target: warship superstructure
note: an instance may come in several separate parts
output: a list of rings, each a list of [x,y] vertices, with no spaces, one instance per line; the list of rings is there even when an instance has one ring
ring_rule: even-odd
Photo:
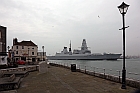
[[[91,50],[89,50],[87,46],[86,41],[87,40],[83,39],[81,49],[80,50],[76,49],[75,48],[72,53],[71,44],[71,41],[70,44],[69,52],[67,48],[68,47],[64,47],[64,48],[60,53],[56,53],[55,56],[47,56],[47,59],[50,60],[118,60],[116,59],[120,58],[121,54],[106,53],[100,54],[102,53],[97,53],[91,54]]]

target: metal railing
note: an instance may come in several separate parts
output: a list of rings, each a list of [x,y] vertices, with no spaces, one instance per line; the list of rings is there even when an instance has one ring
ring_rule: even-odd
[[[86,72],[87,71],[96,73],[100,73],[106,75],[111,75],[121,78],[122,76],[122,70],[117,70],[105,68],[96,67],[84,65],[76,64],[76,69],[78,69]],[[132,79],[138,81],[140,81],[140,73],[132,72],[127,72],[127,76],[126,74],[127,77],[125,78]],[[71,67],[71,63],[66,63],[62,62],[64,63],[58,62],[51,62],[49,63],[54,63],[60,65],[68,67]]]

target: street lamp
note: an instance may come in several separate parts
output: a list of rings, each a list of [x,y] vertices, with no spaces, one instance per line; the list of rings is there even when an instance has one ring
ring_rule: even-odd
[[[28,65],[29,63],[29,49],[31,48],[28,48]]]
[[[122,87],[120,88],[125,89],[126,89],[126,75],[125,62],[125,28],[128,28],[130,26],[126,27],[125,26],[125,21],[124,17],[128,9],[129,5],[128,5],[123,2],[119,7],[118,5],[119,10],[122,15],[123,23],[123,28],[118,30],[123,30],[123,64],[122,77]]]
[[[10,46],[7,47],[8,51],[8,57],[10,57],[10,49],[9,51],[10,47]]]
[[[43,52],[43,62],[44,60],[44,46],[42,46]]]
[[[7,47],[7,48],[9,52],[10,46]]]

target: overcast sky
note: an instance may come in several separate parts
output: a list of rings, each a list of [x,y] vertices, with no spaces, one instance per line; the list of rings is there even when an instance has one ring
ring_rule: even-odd
[[[122,28],[122,16],[119,11],[117,7],[122,3],[122,0],[0,0],[0,25],[7,27],[7,45],[12,46],[13,38],[18,38],[18,41],[28,40],[32,40],[36,44],[38,45],[39,51],[42,51],[42,46],[45,45],[45,50],[49,56],[49,54],[53,55],[57,52],[60,52],[63,48],[65,46],[69,47],[70,39],[72,43],[72,49],[80,49],[77,47],[81,47],[82,39],[86,39],[88,45],[90,50],[94,53],[105,53],[103,52],[112,53],[122,53],[122,31],[118,29]],[[126,26],[131,26],[126,29],[126,55],[140,55],[140,0],[123,0],[125,3],[130,5],[127,13],[125,17]]]

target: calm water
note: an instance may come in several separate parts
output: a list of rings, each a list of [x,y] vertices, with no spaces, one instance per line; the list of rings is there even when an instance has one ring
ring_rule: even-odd
[[[122,64],[123,60],[121,59],[120,59],[115,61],[99,60],[92,61],[90,60],[50,60],[49,62],[60,64],[68,66],[71,66],[71,64],[76,64],[76,67],[82,69],[86,69],[92,71],[101,72],[99,73],[104,73],[104,70],[106,74],[109,74],[119,76],[119,70],[120,72],[120,76],[122,73],[121,74],[122,70]],[[131,79],[140,80],[140,59],[126,59],[126,69],[127,73],[126,77]]]

